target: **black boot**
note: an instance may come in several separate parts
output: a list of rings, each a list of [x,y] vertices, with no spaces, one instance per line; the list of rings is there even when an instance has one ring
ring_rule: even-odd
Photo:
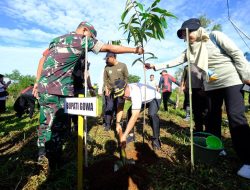
[[[158,150],[161,149],[161,142],[159,138],[154,138],[156,139],[152,139],[152,146],[154,150]]]

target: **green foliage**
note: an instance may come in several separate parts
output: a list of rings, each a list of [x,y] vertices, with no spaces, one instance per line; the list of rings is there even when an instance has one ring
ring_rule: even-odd
[[[114,41],[109,41],[109,44],[116,45],[121,45],[121,40],[112,40]]]
[[[211,26],[211,24],[214,22],[205,16],[207,15],[203,15],[199,17],[200,23],[201,21],[201,25],[204,29],[205,27],[209,32],[209,30],[214,31],[214,30],[221,31],[222,31],[222,27],[221,24],[215,24]]]
[[[211,23],[212,21],[209,19],[204,15],[203,15],[199,17],[200,23],[201,21],[201,26],[204,28],[208,28],[208,27]]]
[[[124,29],[124,33],[127,33],[127,41],[129,44],[132,40],[134,42],[135,46],[139,46],[144,47],[147,42],[152,38],[160,40],[165,38],[165,30],[168,26],[166,19],[168,17],[176,18],[174,15],[166,10],[159,7],[156,7],[160,0],[156,0],[147,8],[142,4],[137,1],[131,0],[127,0],[125,9],[121,16],[121,20],[120,27]],[[142,57],[135,60],[132,65],[133,65],[137,62],[145,63],[148,60],[157,58],[151,53],[145,53]],[[144,58],[145,54],[150,54],[152,57]],[[129,19],[128,16],[130,13],[131,17]]]
[[[213,31],[217,30],[218,31],[222,31],[222,26],[219,24],[215,24],[212,28],[211,30]]]
[[[179,67],[176,71],[174,75],[174,76],[180,83],[181,79],[184,69],[184,67]]]
[[[149,52],[145,52],[144,55],[148,55],[147,54],[152,56],[145,58],[144,56],[144,60],[140,57],[141,58],[137,58],[137,59],[133,61],[132,66],[137,62],[141,62],[143,64],[147,61],[153,59],[157,59],[157,58],[154,54]]]
[[[121,16],[122,23],[121,21],[120,26],[120,28],[124,28],[124,33],[128,33],[127,40],[129,44],[131,40],[132,37],[136,46],[139,46],[138,45],[143,47],[143,41],[147,42],[150,38],[158,39],[159,40],[164,39],[165,35],[165,31],[163,30],[168,27],[166,19],[167,17],[171,17],[176,18],[173,14],[164,9],[155,6],[161,1],[159,0],[155,0],[152,4],[152,5],[147,8],[144,7],[144,5],[136,1],[132,0],[128,0],[126,3],[126,6],[124,11]],[[130,18],[126,18],[129,12],[132,16]]]
[[[140,81],[140,77],[136,75],[133,75],[129,74],[128,79],[128,83],[136,83]]]
[[[19,95],[20,91],[24,89],[32,84],[34,84],[35,78],[35,76],[27,75],[21,75],[21,73],[17,70],[13,70],[11,74],[6,74],[6,78],[7,76],[10,80],[11,78],[12,83],[9,87],[8,90],[9,94],[15,98]]]

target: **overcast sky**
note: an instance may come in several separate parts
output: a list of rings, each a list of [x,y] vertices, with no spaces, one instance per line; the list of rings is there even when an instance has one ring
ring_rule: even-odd
[[[97,38],[105,43],[111,40],[115,40],[124,39],[123,30],[119,29],[120,17],[125,7],[126,0],[116,0],[112,1],[104,0],[48,0],[44,1],[32,0],[0,0],[0,73],[9,74],[15,69],[19,70],[24,75],[36,75],[37,66],[43,50],[47,48],[49,43],[53,38],[75,30],[78,24],[82,21],[87,21],[93,24],[97,31]],[[161,41],[151,40],[144,49],[153,53],[159,58],[153,63],[161,63],[176,57],[185,49],[185,43],[176,37],[176,32],[180,27],[183,21],[189,18],[204,15],[209,19],[213,20],[213,24],[221,24],[223,30],[229,37],[233,39],[243,52],[250,51],[231,24],[228,19],[227,0],[162,0],[158,6],[167,10],[177,16],[177,19],[168,19],[168,28],[166,31],[166,39]],[[229,0],[230,12],[232,21],[248,36],[250,32],[249,5],[249,0]],[[106,53],[101,53],[97,55],[89,52],[89,59],[91,63],[90,72],[93,83],[98,82],[105,63],[103,59]],[[139,63],[131,67],[131,63],[139,56],[137,55],[125,54],[127,55],[118,55],[117,59],[121,62],[128,64],[129,73],[143,77],[142,67]],[[154,1],[146,0],[137,0],[147,7]],[[159,78],[159,72],[147,71],[147,79],[152,72]],[[250,45],[249,40],[244,38],[249,47]],[[169,72],[174,73],[175,69],[170,69]],[[125,41],[123,41],[123,45],[128,45]],[[129,44],[130,47],[134,44]]]

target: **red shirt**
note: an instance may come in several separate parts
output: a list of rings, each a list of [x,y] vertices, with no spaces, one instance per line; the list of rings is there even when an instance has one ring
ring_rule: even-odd
[[[168,74],[163,74],[160,79],[159,83],[159,87],[162,87],[162,92],[172,92],[172,82],[177,83],[175,84],[179,85],[175,78],[172,76]]]

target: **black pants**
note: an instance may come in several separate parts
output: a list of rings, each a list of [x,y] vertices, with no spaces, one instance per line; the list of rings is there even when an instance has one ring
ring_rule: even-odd
[[[6,110],[6,100],[0,100],[0,113],[4,113]]]
[[[203,131],[203,126],[204,124],[206,130],[208,123],[207,115],[208,109],[208,98],[204,91],[202,89],[198,88],[192,88],[192,95],[193,111],[195,127],[196,132]]]
[[[203,131],[203,125],[205,126],[205,130],[206,130],[208,123],[207,124],[208,117],[207,119],[208,105],[208,98],[204,91],[200,88],[192,88],[192,106],[195,126],[194,127],[197,133],[198,132]],[[184,97],[185,97],[183,105],[183,109],[185,109],[190,106],[189,97],[189,92],[187,91],[185,92],[184,93]]]
[[[104,107],[105,113],[104,112],[105,125],[106,127],[110,127],[111,125],[112,119],[114,115],[117,111],[117,107],[120,105],[124,104],[125,102],[125,100],[123,98],[119,97],[114,99],[112,95],[108,95],[110,96],[105,96],[105,103]]]
[[[171,94],[173,93],[171,92],[163,92],[162,95],[163,103],[165,112],[166,111],[168,111],[168,107],[167,103],[169,102]],[[173,101],[172,104],[175,104]]]
[[[153,99],[153,100],[147,103],[146,104],[146,108],[148,108],[148,115],[150,122],[151,127],[153,132],[153,136],[152,140],[157,139],[159,138],[160,134],[160,127],[159,123],[160,123],[159,117],[157,113],[159,110],[161,102],[161,99]],[[130,106],[127,113],[127,124],[132,114],[132,107]],[[143,110],[144,106],[144,104],[142,104],[141,111]]]
[[[190,106],[189,97],[189,91],[184,91],[184,96],[183,109],[186,110],[186,108]]]
[[[209,98],[209,103],[208,126],[208,132],[209,132],[221,138],[221,129],[222,113],[222,109],[223,99],[225,102],[226,110],[229,122],[229,127],[231,135],[233,146],[237,154],[243,162],[245,164],[250,164],[250,129],[244,112],[245,110],[243,95],[241,91],[242,85],[237,85],[233,86],[210,91],[206,92]]]

